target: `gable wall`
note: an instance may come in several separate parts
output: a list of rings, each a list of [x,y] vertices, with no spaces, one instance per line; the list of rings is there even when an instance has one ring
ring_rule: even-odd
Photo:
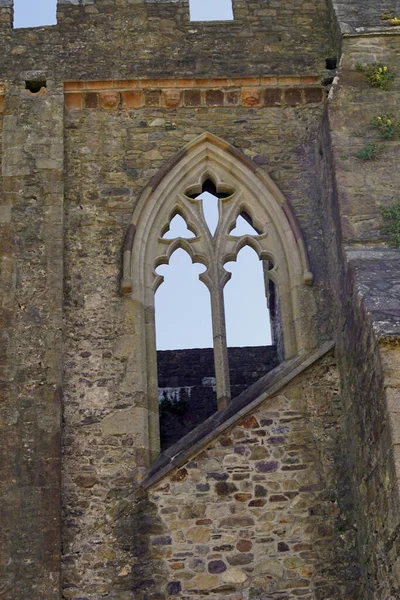
[[[313,146],[317,127],[323,111],[323,103],[309,103],[295,106],[269,107],[181,107],[172,110],[165,107],[141,107],[134,109],[68,109],[66,113],[65,143],[67,167],[65,205],[65,300],[64,449],[63,471],[65,576],[66,582],[75,585],[67,593],[79,595],[108,588],[118,564],[124,566],[128,559],[121,554],[116,562],[100,560],[93,546],[92,531],[105,515],[112,516],[116,509],[116,499],[122,498],[140,483],[146,468],[147,431],[143,425],[147,399],[135,391],[136,373],[135,356],[129,359],[134,338],[138,331],[131,299],[119,296],[120,256],[123,237],[141,191],[169,158],[189,141],[205,131],[210,131],[241,149],[270,174],[294,206],[310,249],[312,266],[316,282],[314,289],[320,308],[318,318],[322,324],[319,332],[320,340],[330,335],[324,296],[319,293],[319,279],[323,277],[322,244],[314,214],[314,163]],[[97,536],[113,555],[119,546],[114,534],[98,532]],[[88,554],[82,551],[86,545],[92,549]]]
[[[140,538],[146,549],[139,544],[132,546],[131,572],[126,574],[137,599],[173,597],[200,599],[206,597],[220,599],[228,596],[234,600],[278,598],[282,600],[300,598],[308,600],[361,598],[363,594],[358,572],[351,500],[342,425],[342,414],[338,375],[334,359],[329,355],[311,367],[274,397],[265,401],[260,408],[227,430],[190,459],[148,489],[148,498],[134,501],[132,512],[118,522],[117,530],[125,543],[129,543],[129,531],[143,530],[139,525],[141,504],[151,518],[146,527],[147,538]]]
[[[173,544],[152,543],[155,537],[166,535],[178,543],[161,501],[174,507],[174,485],[193,486],[199,470],[206,486],[208,455],[169,489],[159,490],[159,499],[135,498],[147,466],[145,398],[135,395],[136,362],[127,360],[133,339],[140,334],[131,301],[119,296],[122,239],[141,191],[171,156],[196,136],[207,130],[227,140],[269,173],[291,203],[305,238],[315,282],[317,342],[327,338],[343,324],[350,351],[341,352],[343,382],[346,387],[348,369],[363,376],[349,389],[345,445],[351,440],[357,487],[366,482],[369,492],[361,499],[358,523],[361,543],[372,565],[368,597],[387,598],[386,580],[396,587],[395,537],[374,535],[390,504],[392,533],[397,525],[393,462],[397,407],[396,350],[390,346],[384,348],[392,384],[390,434],[379,426],[386,418],[379,360],[361,305],[355,326],[346,309],[346,296],[359,293],[341,279],[338,248],[330,244],[333,224],[322,229],[323,210],[317,185],[315,143],[323,109],[319,78],[326,78],[325,59],[334,55],[326,4],[320,0],[297,3],[235,1],[235,23],[190,24],[186,2],[101,1],[59,2],[59,26],[16,31],[10,28],[10,1],[0,1],[0,42],[3,50],[0,83],[6,83],[4,111],[0,93],[0,120],[4,123],[2,141],[2,194],[0,210],[2,277],[0,368],[2,477],[0,489],[3,514],[2,595],[6,600],[23,600],[33,595],[48,600],[61,598],[60,435],[61,407],[64,412],[63,471],[64,598],[104,598],[161,600],[168,593],[168,583],[181,581],[182,590],[203,589],[197,595],[232,593],[246,598],[246,586],[256,599],[278,591],[278,597],[353,598],[353,575],[340,566],[340,577],[329,568],[342,559],[354,565],[352,530],[340,520],[352,515],[351,503],[328,514],[329,501],[303,490],[272,511],[271,492],[257,514],[289,514],[300,496],[310,511],[301,525],[321,549],[327,572],[318,558],[297,547],[280,553],[276,544],[287,535],[273,520],[255,531],[252,550],[241,552],[235,546],[250,530],[228,526],[221,536],[234,534],[233,549],[196,551],[194,557],[166,556]],[[348,151],[348,136],[344,134],[338,112],[336,165],[343,200],[335,231],[354,229],[357,243],[380,242],[379,196],[392,194],[393,161],[382,168],[384,186],[376,173],[362,172],[350,177],[340,157]],[[306,440],[313,440],[320,454],[296,448],[309,473],[323,462],[327,490],[335,488],[348,503],[347,486],[336,479],[337,469],[324,458],[330,447],[320,425],[312,420],[304,423]],[[272,475],[260,473],[246,450],[231,451],[245,443],[234,441],[232,446],[214,446],[216,456],[232,454],[245,464],[250,478],[264,476],[284,490],[283,462]],[[343,7],[352,27],[375,24],[378,16],[370,1],[364,15],[359,1]],[[245,480],[235,479],[233,495],[227,494],[222,504],[240,512],[252,499],[235,500],[234,493],[247,494]],[[25,89],[25,79],[47,78],[47,94],[31,97]],[[245,427],[238,433],[263,449],[271,431],[256,436],[253,429]],[[162,93],[171,87],[183,89],[179,106],[167,106]],[[245,105],[242,87],[260,90],[258,106]],[[307,413],[326,409],[324,390],[321,409],[306,384]],[[214,508],[220,499],[214,481],[209,490],[197,491]],[[319,539],[321,521],[333,523],[338,516],[340,524],[330,528],[329,545]],[[354,200],[367,183],[379,190],[360,205]],[[377,486],[380,492],[365,528],[363,512]],[[384,44],[376,40],[386,58],[397,52],[393,36]],[[358,116],[358,97],[348,105],[350,130]],[[230,564],[227,557],[255,554],[247,564]],[[209,573],[209,561],[223,561],[227,571]],[[288,458],[277,443],[270,461]],[[273,573],[259,573],[267,553]],[[374,387],[365,389],[370,364],[374,372]],[[80,84],[63,96],[62,82]],[[133,518],[120,519],[133,503]],[[325,241],[333,267],[329,271],[324,248]],[[194,515],[186,528],[199,528]],[[361,43],[354,54],[364,56],[365,46]],[[334,452],[345,473],[343,454]],[[256,545],[264,529],[267,542]],[[198,572],[188,562],[199,559]],[[231,483],[235,473],[225,467]],[[313,514],[317,502],[323,514]],[[240,581],[222,581],[235,575]]]

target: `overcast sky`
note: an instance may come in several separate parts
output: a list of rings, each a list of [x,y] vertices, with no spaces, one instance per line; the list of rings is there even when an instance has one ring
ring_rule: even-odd
[[[43,25],[50,25],[56,23],[56,0],[14,0],[14,7],[15,11],[14,22],[14,27],[29,27]],[[190,0],[191,16],[192,20],[209,20],[228,19],[232,18],[232,0]]]

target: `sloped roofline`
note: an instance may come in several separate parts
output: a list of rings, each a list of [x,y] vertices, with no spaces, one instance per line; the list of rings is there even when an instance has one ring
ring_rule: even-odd
[[[331,341],[324,343],[315,350],[305,355],[295,357],[281,364],[256,382],[234,399],[224,411],[218,411],[162,453],[149,469],[141,486],[147,489],[164,477],[172,470],[181,466],[216,438],[239,421],[254,411],[266,400],[274,396],[294,379],[308,368],[334,349],[335,343]]]

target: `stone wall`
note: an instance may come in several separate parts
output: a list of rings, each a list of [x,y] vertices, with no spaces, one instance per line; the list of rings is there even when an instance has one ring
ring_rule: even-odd
[[[351,501],[349,495],[349,473],[346,460],[338,375],[332,357],[326,357],[262,404],[256,412],[240,419],[180,466],[150,486],[148,502],[153,505],[153,532],[146,541],[148,545],[147,560],[151,562],[144,582],[141,556],[133,551],[138,566],[131,575],[136,599],[174,597],[199,599],[203,597],[264,600],[271,598],[319,600],[352,599],[364,597],[357,566]]]
[[[300,221],[307,243],[315,280],[314,293],[320,308],[318,318],[320,340],[330,336],[330,323],[319,281],[323,270],[323,242],[315,215],[314,179],[315,175],[313,145],[323,109],[322,102],[281,108],[219,107],[197,108],[182,107],[178,110],[156,107],[116,110],[71,109],[66,112],[65,145],[66,151],[65,250],[65,389],[64,464],[65,573],[66,583],[78,579],[76,585],[83,586],[77,573],[96,573],[97,555],[83,552],[86,543],[91,544],[93,523],[100,522],[104,514],[115,511],[115,497],[127,494],[140,480],[148,463],[145,451],[146,431],[141,411],[146,409],[146,399],[136,393],[137,367],[133,359],[128,359],[138,324],[131,319],[131,299],[121,299],[118,292],[122,240],[141,191],[169,158],[192,139],[207,130],[229,141],[267,170],[292,204]],[[105,547],[113,547],[113,537],[100,536]]]
[[[175,388],[197,386],[201,386],[203,378],[211,379],[215,377],[213,348],[208,348],[158,351],[158,376],[159,388]],[[228,353],[231,384],[235,390],[231,397],[235,396],[275,367],[278,363],[276,350],[275,346],[255,346],[253,347],[228,347]]]
[[[75,599],[162,600],[166,595],[253,598],[355,599],[360,593],[370,600],[395,600],[399,591],[398,532],[399,513],[398,336],[398,251],[387,249],[380,211],[397,197],[397,139],[388,143],[382,160],[365,165],[353,156],[372,135],[367,126],[374,113],[397,111],[398,81],[390,93],[369,89],[355,63],[382,60],[397,72],[400,66],[397,30],[376,22],[385,8],[373,1],[333,2],[341,32],[342,66],[317,148],[316,143],[324,113],[322,81],[333,74],[324,61],[335,56],[326,0],[308,0],[294,3],[234,0],[235,21],[223,23],[190,23],[187,1],[99,0],[59,1],[57,26],[13,31],[11,0],[0,0],[0,42],[2,49],[0,80],[1,191],[0,216],[0,373],[2,546],[0,596],[6,600],[60,599],[61,491],[63,498],[63,597]],[[140,487],[149,465],[147,399],[137,392],[138,368],[131,346],[142,334],[132,299],[119,296],[122,242],[139,196],[159,170],[190,141],[207,130],[224,139],[268,173],[291,204],[303,234],[314,279],[313,292],[319,312],[310,327],[318,343],[336,334],[341,382],[340,407],[335,367],[325,360],[269,404],[205,448],[204,452],[151,488],[149,499]],[[357,526],[363,584],[351,567],[360,563],[354,551],[354,522]],[[25,89],[25,81],[46,80],[46,87],[34,94]],[[61,488],[61,412],[63,416],[63,483]],[[195,494],[200,508],[196,514],[190,495]],[[178,529],[175,514],[184,522]]]
[[[393,112],[398,96],[398,81],[389,92],[369,87],[363,74],[356,71],[356,63],[383,62],[396,72],[398,68],[398,38],[387,32],[383,38],[354,35],[343,40],[342,68],[331,92],[329,107],[318,150],[321,179],[321,196],[324,208],[329,280],[333,298],[332,313],[336,321],[337,343],[345,410],[349,457],[355,483],[353,493],[358,512],[357,525],[366,598],[396,599],[399,588],[398,558],[399,550],[399,515],[397,408],[396,401],[398,383],[392,367],[398,362],[397,339],[399,323],[399,300],[397,287],[399,251],[387,248],[381,209],[398,199],[394,180],[394,163],[399,142],[395,139],[386,143],[383,158],[373,161],[363,161],[355,156],[368,142],[382,143],[369,124],[376,115]]]
[[[157,351],[158,369],[159,400],[161,409],[160,416],[160,434],[162,450],[174,443],[219,409],[217,407],[214,359],[214,353],[212,348],[203,348],[199,349]],[[231,387],[231,397],[234,398],[256,381],[274,368],[278,363],[276,347],[272,346],[260,346],[256,347],[228,347],[229,368]]]
[[[328,11],[325,0],[300,0],[296,4],[284,3],[266,8],[264,1],[237,0],[234,4],[235,21],[193,23],[189,21],[188,1],[152,2],[124,0],[99,0],[80,3],[58,2],[58,25],[40,28],[11,30],[10,0],[2,0],[0,28],[4,59],[2,63],[3,77],[12,79],[22,73],[42,71],[49,77],[57,77],[61,80],[90,79],[173,77],[178,73],[181,77],[238,76],[258,76],[265,73],[288,75],[294,74],[325,73],[325,61],[332,53]]]
[[[0,347],[1,475],[0,493],[2,509],[1,532],[4,554],[1,596],[6,599],[26,599],[27,581],[36,597],[59,598],[61,541],[60,514],[61,445],[60,440],[62,387],[63,197],[63,91],[53,85],[47,95],[34,98],[9,85],[2,130],[2,194],[0,210],[0,240],[1,262]]]
[[[331,0],[331,2],[340,34],[360,33],[379,30],[383,33],[387,33],[391,28],[389,23],[381,19],[381,14],[393,11],[396,16],[399,12],[400,8],[400,4],[399,0],[395,0],[389,4],[372,0],[351,0],[351,3],[344,0]]]

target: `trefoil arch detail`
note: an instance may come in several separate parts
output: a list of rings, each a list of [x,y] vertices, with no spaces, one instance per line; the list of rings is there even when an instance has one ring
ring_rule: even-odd
[[[209,289],[211,299],[218,408],[225,408],[230,400],[229,372],[227,354],[223,294],[223,289],[231,275],[224,267],[225,263],[236,259],[239,252],[245,245],[251,246],[261,260],[266,260],[272,265],[268,275],[278,288],[285,359],[310,349],[310,318],[313,313],[313,297],[309,289],[312,277],[302,236],[292,210],[279,189],[268,175],[243,154],[221,139],[209,133],[204,133],[190,143],[169,161],[144,190],[135,210],[125,240],[121,289],[122,294],[132,296],[138,311],[142,340],[139,358],[142,362],[143,391],[152,407],[149,411],[157,414],[157,377],[154,316],[154,295],[163,278],[155,272],[158,265],[167,264],[176,248],[183,248],[194,262],[201,262],[207,269],[198,276]],[[202,202],[198,198],[208,181],[214,187],[218,198],[219,220],[214,236],[209,230],[203,212]],[[194,236],[185,238],[163,238],[174,215],[181,215]],[[230,235],[240,214],[245,216],[256,230],[254,235]],[[155,431],[159,427],[154,423],[149,429]],[[308,318],[303,318],[306,303]]]

